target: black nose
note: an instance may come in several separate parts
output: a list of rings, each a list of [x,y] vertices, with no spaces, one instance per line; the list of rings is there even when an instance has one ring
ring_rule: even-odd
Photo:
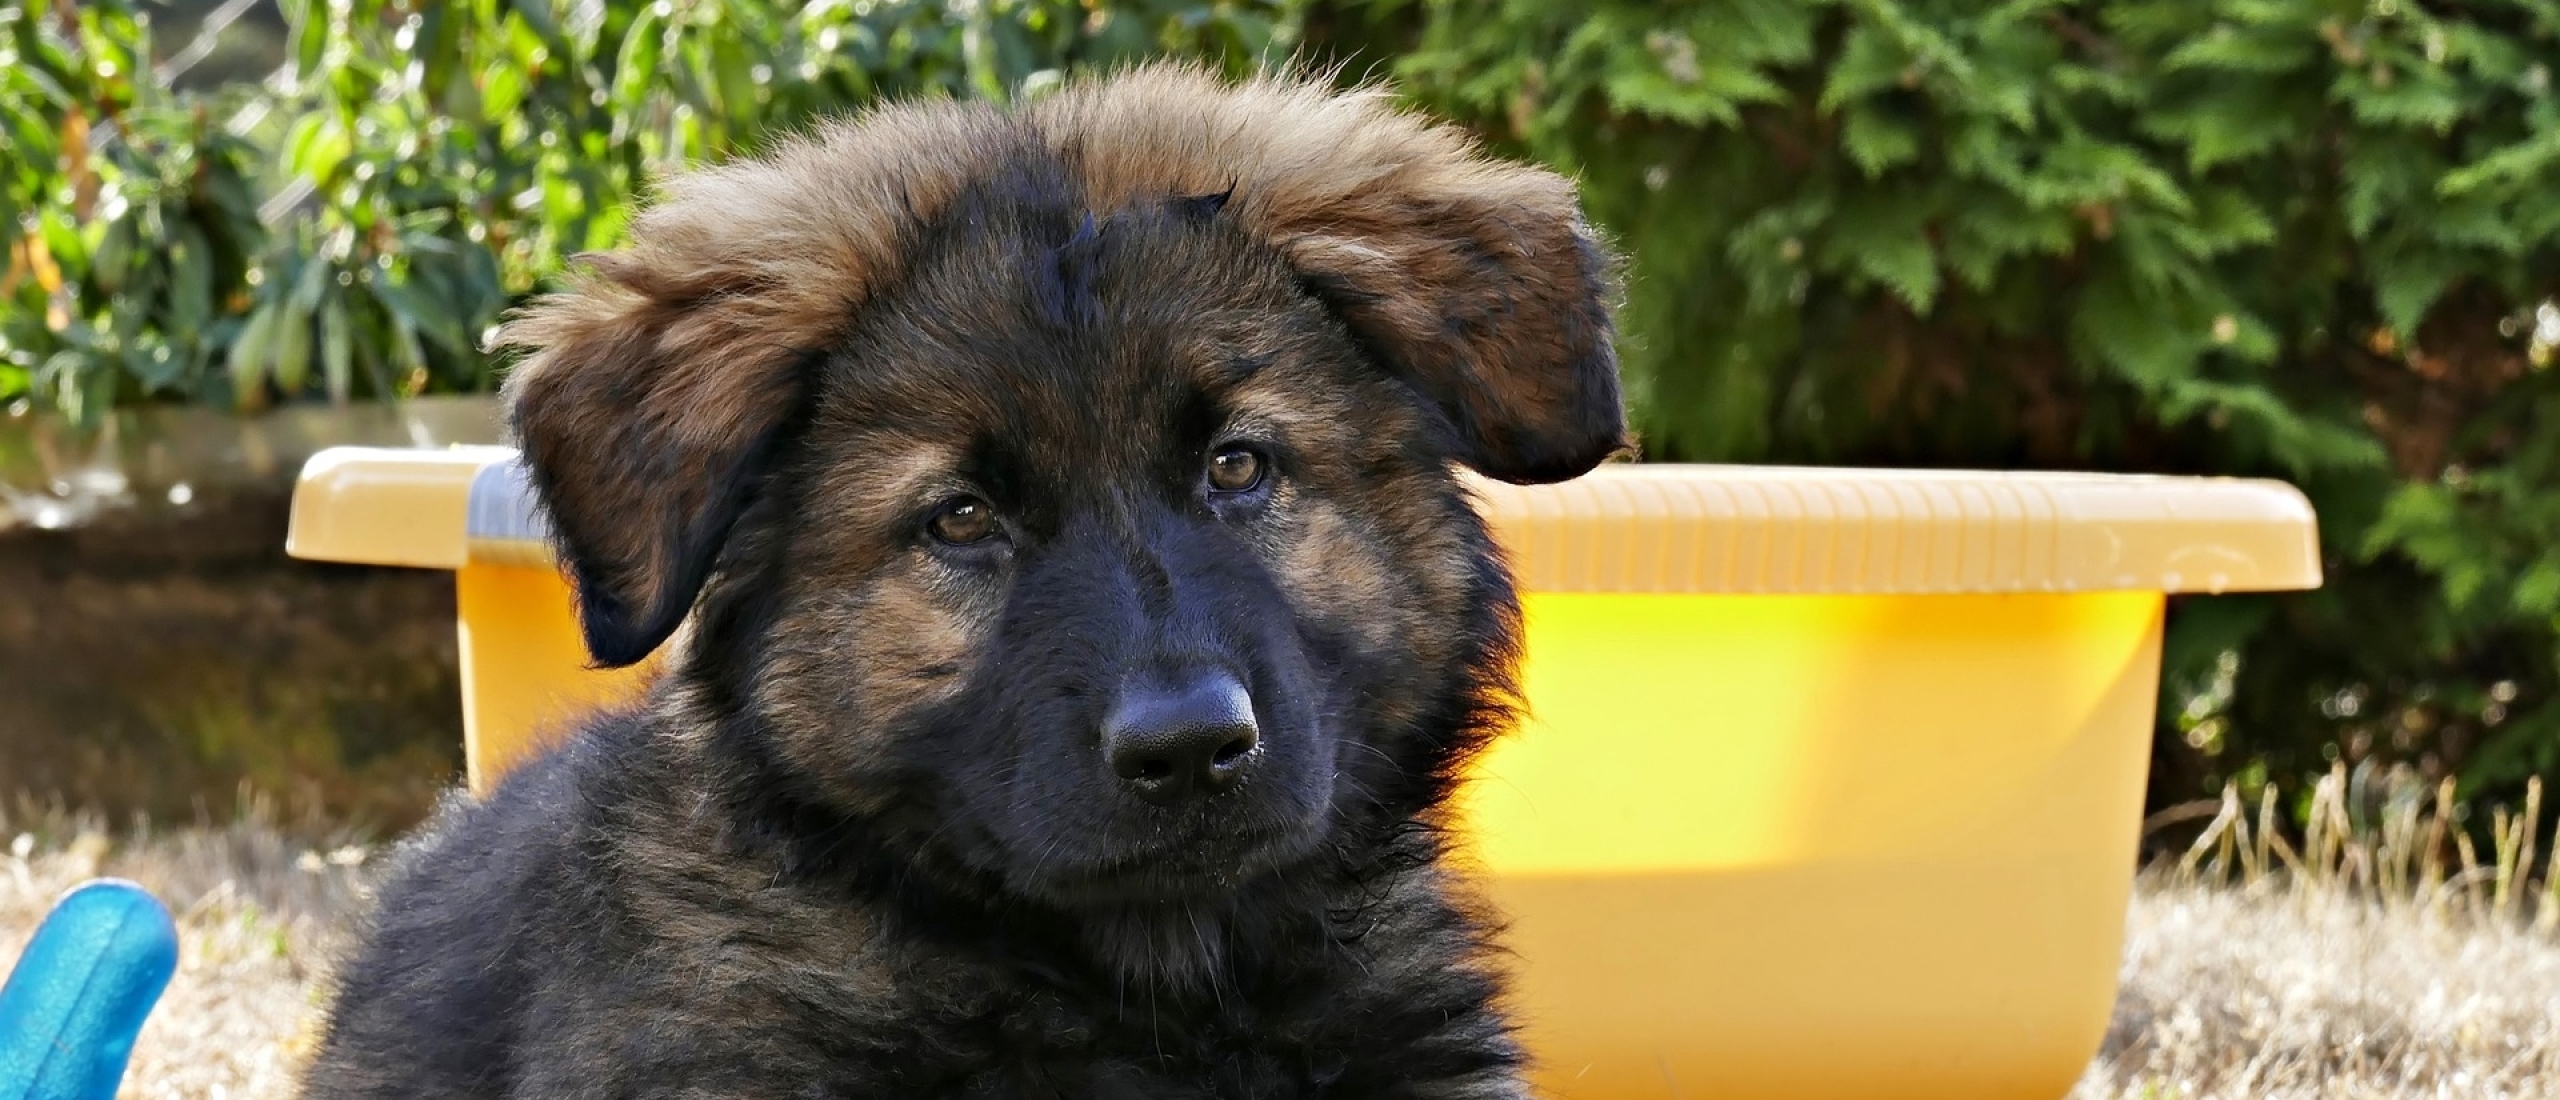
[[[1195,673],[1167,681],[1134,681],[1124,687],[1103,725],[1103,747],[1113,771],[1141,797],[1156,805],[1169,805],[1187,798],[1208,796],[1232,785],[1252,764],[1259,738],[1250,696],[1236,677],[1221,671]]]

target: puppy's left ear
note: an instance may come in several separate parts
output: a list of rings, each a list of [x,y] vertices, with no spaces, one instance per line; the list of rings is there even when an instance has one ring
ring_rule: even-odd
[[[1306,285],[1333,307],[1382,360],[1449,421],[1460,460],[1487,476],[1517,483],[1556,482],[1580,476],[1628,445],[1611,313],[1617,289],[1615,259],[1586,221],[1573,183],[1553,171],[1485,156],[1462,132],[1398,108],[1381,88],[1341,93],[1319,80],[1266,77],[1231,86],[1196,65],[1148,67],[1116,82],[1069,89],[1041,108],[1058,144],[1073,148],[1094,192],[1107,202],[1150,193],[1216,197],[1181,204],[1182,209],[1234,220],[1285,257]]]
[[[1583,218],[1571,183],[1542,169],[1463,158],[1425,156],[1402,164],[1365,189],[1321,207],[1289,209],[1258,203],[1275,223],[1270,234],[1304,279],[1449,420],[1461,447],[1460,460],[1488,477],[1523,484],[1560,482],[1582,475],[1628,446],[1611,304],[1616,289],[1614,260]]]

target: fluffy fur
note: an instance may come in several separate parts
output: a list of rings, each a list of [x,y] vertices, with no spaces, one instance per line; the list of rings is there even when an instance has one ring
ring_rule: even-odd
[[[1485,920],[1449,869],[1439,810],[1465,759],[1508,722],[1519,615],[1508,575],[1452,464],[1518,483],[1576,477],[1624,445],[1609,317],[1610,265],[1561,177],[1483,158],[1458,134],[1394,109],[1381,94],[1159,66],[1071,86],[1027,109],[911,102],[830,126],[762,157],[677,177],[634,223],[631,245],[508,324],[502,341],[531,351],[508,379],[515,425],[599,663],[624,665],[671,645],[668,670],[640,707],[591,720],[479,801],[456,800],[407,850],[340,982],[307,1092],[314,1097],[1514,1097],[1524,1089]],[[1207,669],[1242,684],[1258,734],[1231,789],[1167,805],[1142,798],[1103,759],[1115,699]],[[1241,452],[1261,471],[1244,489],[1207,476]]]

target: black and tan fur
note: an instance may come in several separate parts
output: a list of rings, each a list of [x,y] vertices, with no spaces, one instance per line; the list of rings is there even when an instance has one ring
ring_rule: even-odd
[[[590,652],[616,666],[670,646],[670,670],[637,708],[590,721],[476,803],[456,800],[400,858],[367,939],[342,971],[307,1095],[334,1098],[1522,1097],[1526,1091],[1486,923],[1447,861],[1437,815],[1462,763],[1509,719],[1519,616],[1509,578],[1455,468],[1522,483],[1576,477],[1623,446],[1604,254],[1557,175],[1483,158],[1460,136],[1395,109],[1381,94],[1154,67],[1072,85],[1027,108],[907,103],[826,127],[767,156],[675,177],[633,225],[631,245],[510,321],[502,342],[529,350],[507,382],[514,426],[577,591]],[[1151,805],[1103,764],[1097,730],[1134,678],[1216,666],[1244,685],[1258,736],[1240,782],[1202,801]],[[1203,474],[1241,449],[1258,457],[1261,480],[1234,492]],[[993,527],[945,523],[965,497]]]

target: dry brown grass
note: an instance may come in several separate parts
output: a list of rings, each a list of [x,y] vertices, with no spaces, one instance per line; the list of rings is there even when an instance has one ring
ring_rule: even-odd
[[[2122,990],[2104,1049],[2072,1099],[2288,1100],[2311,1098],[2490,1100],[2560,1095],[2560,876],[2537,829],[2540,783],[2530,786],[2525,812],[2491,811],[2493,842],[2484,853],[2454,823],[2461,813],[2449,783],[2431,789],[2403,773],[2350,773],[2341,766],[2316,786],[2300,851],[2280,836],[2273,791],[2253,807],[2229,790],[2185,858],[2146,874],[2130,915]]]
[[[161,831],[138,827],[110,831],[94,818],[23,803],[0,806],[0,973],[13,965],[38,921],[66,889],[99,874],[128,878],[153,891],[178,917],[181,935],[180,967],[138,1041],[121,1097],[232,1100],[288,1096],[320,961],[334,948],[330,936],[357,903],[363,870],[361,849],[290,841],[260,804],[231,824]]]
[[[2314,1098],[2489,1100],[2560,1095],[2560,943],[2527,927],[2429,915],[2415,908],[2386,907],[2338,892],[2193,886],[2153,879],[2132,906],[2122,991],[2108,1042],[2072,1099],[2303,1100]]]
[[[2524,886],[2551,863],[2523,817],[2498,817],[2501,840],[2479,853],[2444,829],[2450,798],[2397,780],[2353,784],[2342,771],[2319,787],[2314,829],[2300,852],[2272,834],[2273,805],[2248,807],[2230,795],[2187,859],[2145,874],[2129,917],[2123,993],[2102,1053],[2069,1100],[2295,1100],[2301,1098],[2489,1100],[2560,1095],[2560,897]],[[138,1045],[125,1097],[286,1098],[317,978],[339,923],[358,902],[366,869],[362,849],[295,842],[254,810],[233,824],[168,831],[116,830],[51,809],[0,809],[0,970],[13,963],[35,921],[64,889],[94,874],[122,875],[148,886],[181,913],[182,967]]]

